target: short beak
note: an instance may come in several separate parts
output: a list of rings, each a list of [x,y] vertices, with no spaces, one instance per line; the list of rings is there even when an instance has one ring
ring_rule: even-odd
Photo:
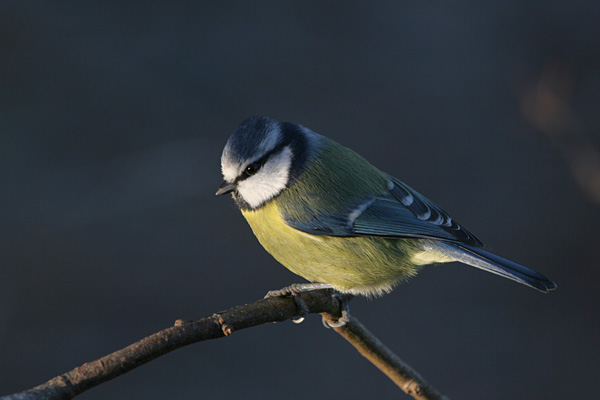
[[[231,183],[226,181],[224,181],[218,189],[216,193],[216,195],[221,195],[229,193],[235,190],[237,188],[236,187],[235,183]]]

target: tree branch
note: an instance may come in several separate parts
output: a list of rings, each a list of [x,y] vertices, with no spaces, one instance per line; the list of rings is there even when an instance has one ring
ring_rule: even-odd
[[[237,307],[197,320],[189,321],[177,320],[173,326],[146,337],[122,349],[94,361],[88,362],[29,390],[1,397],[0,400],[47,400],[70,399],[91,388],[125,373],[164,354],[184,346],[204,340],[213,339],[231,335],[235,331],[271,322],[279,322],[298,316],[298,310],[294,300],[290,298],[274,297]],[[419,400],[445,398],[428,385],[417,373],[404,363],[352,316],[348,325],[334,329],[354,346],[364,356],[374,364],[408,394]],[[340,315],[340,305],[338,299],[332,296],[330,290],[319,290],[300,294],[311,313],[320,313],[330,320],[336,320]]]
[[[448,398],[439,393],[422,378],[418,373],[405,363],[376,337],[354,317],[350,315],[350,321],[345,326],[334,328],[333,329],[357,349],[359,353],[365,357],[387,376],[407,394],[418,400],[448,400]],[[325,312],[323,317],[328,318]]]

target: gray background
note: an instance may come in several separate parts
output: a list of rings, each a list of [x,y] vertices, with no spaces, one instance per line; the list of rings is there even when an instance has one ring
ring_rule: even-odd
[[[175,319],[199,317],[262,297],[265,292],[301,280],[279,265],[261,248],[230,199],[213,196],[221,181],[219,159],[226,138],[244,118],[255,113],[300,123],[355,149],[382,169],[398,177],[433,199],[498,253],[550,276],[560,288],[549,296],[458,264],[430,268],[382,299],[354,299],[351,312],[435,386],[453,398],[532,398],[559,399],[598,395],[600,208],[578,188],[558,151],[522,117],[518,99],[550,63],[568,64],[573,77],[572,110],[582,137],[600,145],[600,13],[598,1],[398,2],[240,2],[77,2],[5,1],[0,2],[0,394],[23,390],[171,325]],[[317,316],[298,326],[289,322],[241,331],[228,338],[186,347],[81,395],[81,399],[180,398],[398,398],[398,389],[335,334],[322,328]]]

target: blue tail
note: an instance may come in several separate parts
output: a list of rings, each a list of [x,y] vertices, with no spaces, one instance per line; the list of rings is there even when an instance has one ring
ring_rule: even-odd
[[[463,263],[512,280],[533,288],[545,293],[558,287],[554,282],[543,275],[518,264],[495,255],[479,248],[456,243],[444,242],[437,242],[436,245],[443,253],[459,262]]]

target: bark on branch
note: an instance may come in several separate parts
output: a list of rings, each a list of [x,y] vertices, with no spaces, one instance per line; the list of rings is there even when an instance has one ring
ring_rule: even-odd
[[[293,298],[269,298],[214,314],[208,317],[191,321],[177,320],[173,326],[146,337],[122,349],[96,360],[88,362],[27,391],[0,397],[0,400],[47,400],[70,399],[91,388],[114,378],[175,349],[197,342],[231,335],[235,331],[271,322],[279,322],[298,316],[298,310]],[[414,370],[404,363],[361,324],[353,316],[345,327],[333,328],[408,394],[417,399],[446,399],[426,383]],[[326,319],[333,320],[340,316],[340,305],[338,299],[331,296],[329,289],[303,293],[300,295],[308,307],[310,313],[321,313]]]

